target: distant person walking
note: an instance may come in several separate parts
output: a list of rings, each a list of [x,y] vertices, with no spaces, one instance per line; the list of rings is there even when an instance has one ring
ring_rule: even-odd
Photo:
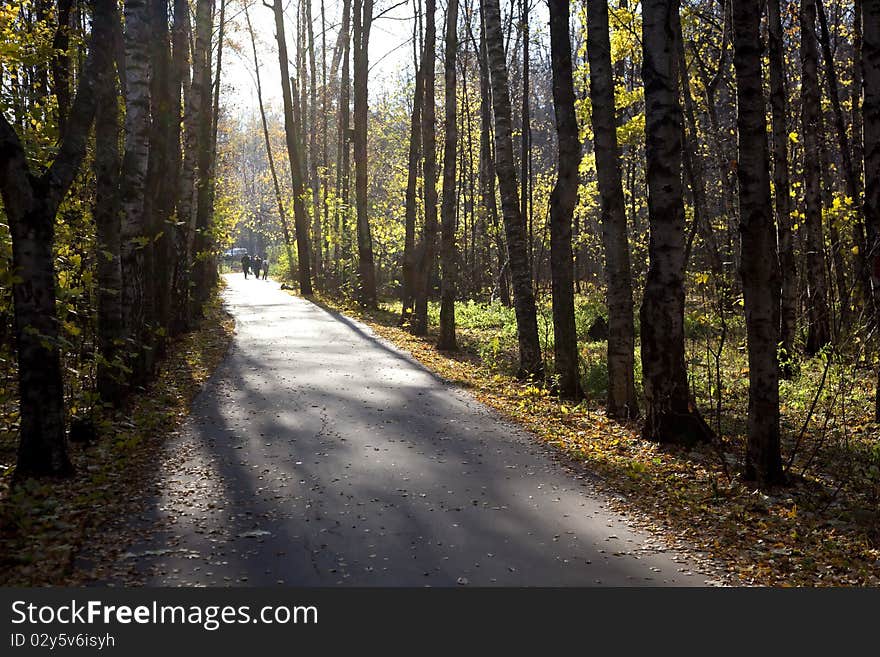
[[[269,261],[267,256],[264,256],[263,261],[263,277],[262,275],[263,280],[267,280],[267,277],[269,269]]]
[[[262,266],[262,261],[259,255],[255,255],[253,259],[253,269],[256,279],[259,280]]]
[[[251,261],[250,257],[246,252],[241,259],[242,270],[244,274],[245,279],[247,279],[250,267]]]

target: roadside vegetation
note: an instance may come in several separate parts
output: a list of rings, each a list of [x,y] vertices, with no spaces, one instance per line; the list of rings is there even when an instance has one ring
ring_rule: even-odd
[[[880,534],[880,452],[874,438],[877,426],[868,412],[874,391],[870,367],[850,367],[850,358],[832,351],[799,363],[798,373],[781,385],[784,462],[789,485],[764,493],[742,479],[748,387],[742,325],[731,317],[717,363],[720,328],[695,311],[688,315],[688,356],[694,393],[710,424],[720,427],[716,443],[692,447],[662,446],[641,437],[638,423],[621,423],[605,416],[607,373],[604,366],[605,342],[591,340],[587,334],[605,310],[597,294],[576,297],[581,380],[586,397],[578,404],[562,401],[549,390],[516,380],[516,329],[512,309],[496,303],[461,302],[456,307],[460,351],[454,354],[437,351],[435,333],[419,338],[399,326],[400,302],[380,303],[378,310],[368,310],[352,300],[319,296],[316,301],[362,320],[378,334],[412,354],[418,361],[450,382],[465,388],[481,401],[530,430],[573,466],[597,474],[611,500],[638,523],[679,547],[694,546],[711,569],[723,564],[730,582],[755,585],[880,585]],[[552,353],[552,331],[539,331],[545,353]],[[539,300],[539,318],[549,315],[549,299]],[[438,318],[439,303],[429,304],[429,317]]]

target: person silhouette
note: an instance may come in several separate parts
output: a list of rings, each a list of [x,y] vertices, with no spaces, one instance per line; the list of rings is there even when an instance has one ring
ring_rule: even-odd
[[[251,263],[250,256],[245,252],[241,259],[242,270],[244,274],[245,279],[247,279]]]

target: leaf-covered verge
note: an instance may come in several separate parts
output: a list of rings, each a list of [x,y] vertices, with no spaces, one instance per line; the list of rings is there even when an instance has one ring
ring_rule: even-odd
[[[99,436],[93,443],[72,445],[71,456],[77,471],[72,478],[60,480],[29,480],[13,486],[9,461],[14,462],[14,453],[8,444],[3,445],[5,474],[0,481],[0,586],[62,585],[71,583],[76,555],[87,542],[114,542],[105,529],[113,519],[135,515],[141,503],[140,491],[150,483],[158,462],[157,457],[168,435],[176,429],[187,415],[191,401],[225,355],[233,334],[234,322],[222,307],[218,296],[205,307],[205,318],[199,329],[184,335],[170,345],[156,377],[146,390],[133,392],[128,407],[99,423]]]
[[[850,411],[843,428],[829,418],[825,398],[831,406],[842,403],[840,397],[863,396],[866,417],[870,412],[870,390],[851,381],[833,383],[817,404],[810,404],[815,379],[830,375],[820,363],[802,368],[800,390],[786,390],[787,405],[783,409],[790,422],[811,410],[807,432],[787,432],[786,451],[796,455],[797,467],[789,468],[790,484],[766,494],[741,479],[740,469],[745,440],[734,420],[722,426],[722,442],[689,450],[662,446],[641,439],[637,424],[621,424],[607,417],[597,398],[574,405],[562,403],[544,388],[519,382],[496,360],[486,358],[502,330],[496,325],[480,331],[466,313],[459,331],[460,353],[441,353],[435,348],[436,335],[417,338],[399,326],[399,305],[389,304],[374,312],[339,298],[317,297],[317,302],[362,320],[382,337],[411,353],[418,361],[450,382],[463,387],[481,401],[531,431],[573,465],[598,476],[612,503],[639,525],[687,553],[718,577],[718,563],[725,570],[724,579],[733,584],[772,586],[880,585],[880,526],[878,522],[876,458],[876,426]],[[727,400],[748,390],[738,383],[744,378],[729,368],[738,367],[736,349],[721,378]],[[588,366],[591,354],[581,354]],[[799,384],[784,382],[791,389]]]

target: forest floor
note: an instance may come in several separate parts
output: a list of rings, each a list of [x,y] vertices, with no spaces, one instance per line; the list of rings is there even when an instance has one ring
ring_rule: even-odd
[[[380,304],[380,310],[368,311],[347,299],[320,298],[328,308],[357,317],[384,338],[403,349],[446,380],[465,389],[482,402],[522,426],[585,471],[597,476],[599,487],[611,495],[612,504],[642,527],[667,541],[696,547],[695,558],[707,557],[722,564],[731,578],[745,585],[793,586],[876,585],[880,583],[880,449],[877,445],[878,426],[851,410],[860,403],[870,410],[871,378],[850,368],[823,367],[821,362],[805,363],[798,380],[783,384],[783,416],[789,485],[765,493],[740,478],[744,441],[741,417],[728,417],[721,442],[689,450],[661,446],[641,439],[637,423],[622,424],[608,418],[595,397],[577,405],[560,402],[545,389],[518,382],[510,373],[515,351],[504,354],[503,337],[511,332],[510,322],[497,319],[498,310],[475,311],[475,303],[463,304],[459,312],[459,353],[439,353],[434,334],[418,339],[399,326],[399,303]],[[725,396],[724,413],[732,406],[748,406],[741,350],[732,349],[734,361],[722,364],[721,377]],[[594,371],[604,345],[595,345],[592,353],[582,353],[586,370],[585,389],[603,373]]]
[[[206,318],[199,329],[185,335],[170,344],[155,379],[146,389],[135,392],[126,408],[100,422],[100,434],[93,444],[72,444],[70,455],[76,470],[74,477],[58,480],[28,480],[16,487],[11,487],[16,445],[13,408],[3,408],[4,430],[0,432],[0,463],[4,473],[0,480],[0,586],[70,585],[82,580],[76,573],[75,559],[85,547],[99,544],[113,546],[119,538],[108,529],[114,521],[139,514],[155,477],[156,459],[166,440],[186,418],[193,398],[223,358],[231,341],[234,323],[216,298],[206,309]]]

